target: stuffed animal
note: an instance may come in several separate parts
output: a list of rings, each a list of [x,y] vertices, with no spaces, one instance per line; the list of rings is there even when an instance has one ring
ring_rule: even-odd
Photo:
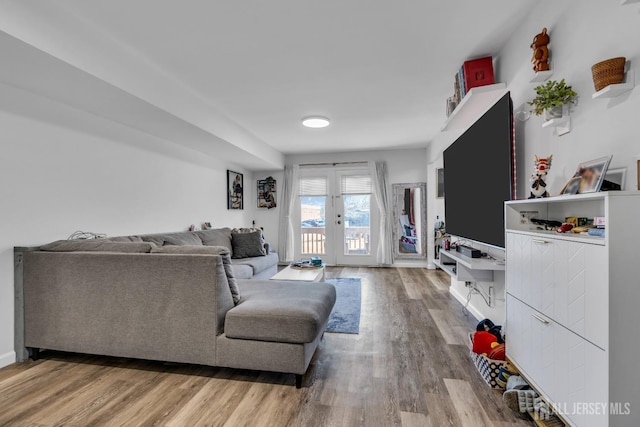
[[[547,46],[550,42],[550,38],[547,33],[547,29],[543,28],[541,33],[537,34],[534,38],[531,47],[533,50],[533,54],[531,62],[534,64],[533,69],[536,72],[541,71],[545,71],[549,70],[548,57],[549,59],[549,51]]]
[[[546,180],[547,174],[551,166],[552,162],[552,155],[546,158],[540,158],[535,154],[535,167],[536,171],[531,178],[532,183],[531,187],[531,191],[529,199],[549,197],[549,193],[546,189]]]
[[[472,349],[474,353],[487,355],[491,352],[493,348],[499,345],[496,337],[492,334],[488,332],[484,331],[479,331],[474,334],[473,340],[473,344]]]
[[[502,334],[502,328],[500,325],[496,325],[489,319],[484,319],[478,323],[476,327],[476,331],[483,331],[488,332],[495,336],[499,344],[505,343]]]

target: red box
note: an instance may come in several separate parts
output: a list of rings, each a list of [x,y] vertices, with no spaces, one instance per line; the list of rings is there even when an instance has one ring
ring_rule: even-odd
[[[491,56],[487,57],[470,60],[463,63],[463,68],[466,92],[475,87],[494,84],[495,82],[493,67],[493,61]]]

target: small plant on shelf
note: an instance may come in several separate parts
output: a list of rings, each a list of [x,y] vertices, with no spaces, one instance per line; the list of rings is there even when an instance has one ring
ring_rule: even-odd
[[[549,119],[562,116],[562,106],[568,104],[576,104],[578,94],[573,90],[571,86],[566,85],[565,80],[556,81],[551,80],[544,84],[535,87],[536,97],[531,101],[527,103],[533,107],[533,113],[539,116],[543,114]]]

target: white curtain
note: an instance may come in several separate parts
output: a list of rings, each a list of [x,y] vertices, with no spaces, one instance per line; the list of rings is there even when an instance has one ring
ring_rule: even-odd
[[[378,205],[380,214],[380,234],[377,255],[377,262],[381,265],[389,265],[393,263],[393,255],[391,242],[392,240],[392,226],[389,214],[390,210],[388,193],[387,188],[387,176],[386,163],[383,161],[369,162],[370,173],[372,180],[372,187],[373,193]]]
[[[295,204],[295,199],[298,194],[298,185],[299,165],[293,165],[291,166],[285,166],[284,175],[284,182],[282,190],[282,207],[280,213],[280,227],[279,246],[278,250],[281,261],[288,262],[293,262],[295,257],[294,250],[294,231],[292,219],[292,215]]]

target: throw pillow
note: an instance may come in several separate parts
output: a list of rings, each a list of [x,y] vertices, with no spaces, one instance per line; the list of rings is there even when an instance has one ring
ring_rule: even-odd
[[[40,247],[40,251],[63,252],[107,252],[130,253],[149,253],[155,244],[146,242],[141,243],[131,242],[112,242],[99,239],[90,239],[88,240],[62,240],[53,242]]]
[[[231,233],[231,228],[221,228],[219,229],[215,229],[205,230],[194,232],[201,240],[204,245],[209,246],[220,246],[227,247],[232,252]]]
[[[230,291],[235,305],[237,305],[240,301],[240,294],[236,279],[232,267],[230,253],[228,248],[221,246],[183,245],[179,246],[175,245],[167,245],[169,246],[156,247],[152,249],[151,253],[179,254],[214,255],[220,255],[222,259],[223,265],[228,282]]]
[[[262,230],[257,230],[259,231],[232,233],[233,258],[243,258],[263,256],[267,255],[264,246],[264,241],[262,237]]]

